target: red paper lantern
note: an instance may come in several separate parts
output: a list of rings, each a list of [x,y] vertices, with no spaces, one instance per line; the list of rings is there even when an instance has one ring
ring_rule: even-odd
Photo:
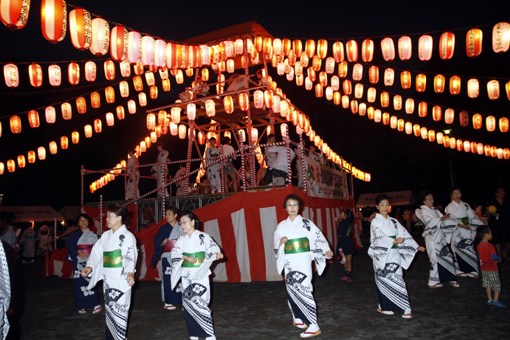
[[[418,74],[416,77],[416,91],[419,92],[424,92],[426,88],[426,75],[424,74]]]
[[[375,109],[371,106],[367,108],[367,117],[371,120],[375,119],[374,118],[374,113]]]
[[[441,35],[439,43],[439,51],[441,59],[446,60],[450,59],[453,57],[455,46],[455,37],[453,33],[449,32],[446,32]]]
[[[40,121],[38,111],[34,110],[32,110],[28,112],[28,118],[31,128],[38,128],[40,125]]]
[[[478,114],[474,114],[472,118],[473,128],[479,130],[477,129],[481,129],[482,125],[482,119],[483,119],[481,115],[477,113]]]
[[[494,26],[493,31],[492,40],[492,44],[494,52],[501,54],[506,52],[510,46],[510,24],[506,22],[499,22]]]
[[[333,94],[333,100],[334,104],[338,106],[339,105],[341,104],[341,100],[342,96],[340,92],[336,92],[336,90]]]
[[[383,112],[382,119],[383,125],[389,125],[390,121],[390,117],[389,113],[385,112],[384,114]]]
[[[75,131],[71,133],[71,139],[73,144],[78,144],[79,142],[80,137],[79,132]]]
[[[508,160],[509,158],[510,160],[510,150],[509,148],[505,148],[503,151],[504,159]]]
[[[316,84],[315,89],[315,93],[317,98],[321,98],[323,95],[323,86],[320,84]]]
[[[461,111],[459,115],[459,121],[461,126],[463,127],[467,127],[469,124],[469,115],[467,111]]]
[[[354,93],[355,97],[355,98],[360,99],[363,97],[364,88],[363,84],[359,83],[355,85]],[[332,90],[334,89],[332,88],[331,88]]]
[[[88,61],[85,65],[85,78],[88,82],[92,82],[96,80],[97,73],[96,64],[92,61]]]
[[[119,25],[114,27],[111,31],[110,36],[110,54],[113,59],[118,62],[123,61],[127,59],[128,51],[128,30],[121,25]]]
[[[398,111],[402,109],[402,97],[399,95],[394,95],[393,100],[394,110]]]
[[[334,43],[332,48],[333,52],[333,56],[335,60],[335,62],[340,63],[344,61],[344,46],[342,42],[337,41],[337,42]]]
[[[51,43],[55,44],[63,40],[66,34],[67,24],[67,6],[65,0],[42,0],[41,5],[41,25],[43,36]]]
[[[158,68],[161,68],[166,67],[166,43],[165,41],[161,39],[157,39],[154,43],[154,66]],[[198,62],[196,62],[195,54],[196,53],[192,54],[193,58],[192,60],[193,62],[193,67],[198,66]],[[193,49],[195,52],[196,48],[191,46],[189,47]]]
[[[20,168],[24,168],[26,165],[26,160],[24,156],[25,155],[20,155],[17,157],[18,167]]]
[[[372,62],[374,53],[374,44],[373,40],[369,39],[365,39],[362,43],[362,50],[361,48],[362,54],[362,60],[367,63]]]
[[[470,149],[472,153],[477,153],[477,145],[479,145],[475,142],[471,142],[470,145]]]
[[[129,87],[128,82],[124,80],[119,83],[119,91],[122,98],[126,98],[129,97]]]
[[[463,148],[464,144],[462,140],[460,139],[459,138],[456,142],[456,148],[458,152],[463,151]],[[451,148],[453,149],[452,146]]]
[[[454,115],[454,110],[450,108],[449,108],[445,110],[445,123],[447,124],[451,124],[453,123],[455,114]]]
[[[349,108],[350,102],[350,100],[348,96],[347,95],[343,95],[345,96],[342,96],[342,107],[345,109]]]
[[[147,128],[150,132],[151,131],[155,130],[156,122],[156,118],[155,114],[151,113],[148,113],[146,119]]]
[[[509,119],[505,117],[503,117],[499,119],[499,128],[502,133],[505,133],[509,131]]]
[[[135,76],[133,79],[133,84],[136,91],[139,92],[143,90],[143,82],[141,77],[139,76]]]
[[[27,153],[27,155],[28,163],[32,164],[35,163],[36,159],[36,155],[35,151],[31,150]]]
[[[469,97],[473,99],[478,97],[479,95],[479,83],[478,79],[474,78],[471,79],[467,81],[467,93]]]
[[[41,66],[37,64],[32,64],[30,65],[29,66],[29,74],[30,84],[34,87],[38,87],[42,86],[43,80],[43,75]]]
[[[79,114],[83,114],[87,112],[86,102],[85,98],[82,97],[78,97],[76,100],[76,104],[77,110]]]
[[[123,120],[125,117],[125,111],[123,106],[117,106],[116,109],[116,113],[117,117],[119,120]]]
[[[68,65],[68,79],[70,84],[72,85],[76,85],[79,83],[80,79],[80,69],[78,64],[73,62]]]
[[[150,86],[149,91],[150,89],[150,98],[154,100],[157,99],[158,95],[158,90],[157,86]]]
[[[370,87],[367,92],[367,101],[370,103],[374,103],[376,99],[377,92],[375,88],[371,87]]]
[[[394,70],[391,68],[387,68],[384,73],[384,85],[387,86],[393,86],[394,80]]]
[[[305,50],[308,57],[310,60],[315,54],[316,44],[314,40],[310,39],[306,41],[305,46]],[[266,52],[264,49],[264,53],[268,53],[269,51]]]
[[[66,102],[61,104],[61,108],[62,116],[64,120],[70,120],[72,117],[72,108],[70,104]]]
[[[383,57],[385,61],[390,61],[394,60],[395,56],[395,51],[394,44],[393,40],[389,37],[387,37],[381,40],[381,49]]]
[[[52,124],[55,123],[56,119],[56,111],[54,107],[53,106],[49,106],[45,108],[45,115],[46,121],[48,124]]]
[[[94,132],[97,133],[101,133],[102,131],[102,121],[99,119],[95,119],[94,122]]]
[[[11,173],[15,171],[16,168],[15,161],[11,159],[7,161],[7,166],[8,172],[12,172]]]
[[[3,24],[6,25],[9,30],[15,30],[24,28],[27,22],[29,14],[30,4],[30,0],[2,0],[0,10],[0,18]]]
[[[398,124],[398,117],[394,116],[391,116],[390,121],[390,125],[391,129],[396,129]]]
[[[493,116],[487,116],[486,119],[486,127],[488,132],[492,132],[495,131],[496,127],[496,118]]]
[[[68,137],[64,136],[62,136],[60,142],[61,149],[66,150],[68,147]]]
[[[90,47],[92,38],[91,33],[92,28],[91,17],[90,12],[82,8],[77,7],[69,13],[69,27],[71,40],[74,47],[81,51],[88,49]]]
[[[428,137],[428,131],[426,127],[421,127],[420,132],[421,138],[423,139],[427,139]]]
[[[421,128],[419,124],[414,124],[413,127],[413,133],[415,137],[420,137],[421,135]]]
[[[102,56],[106,54],[109,49],[110,33],[109,25],[107,21],[99,17],[92,20],[92,39],[91,44],[89,49],[91,53],[97,56]]]
[[[154,38],[148,35],[143,37],[142,36],[141,47],[141,62],[143,66],[150,66],[154,61]]]
[[[327,40],[323,39],[319,39],[317,43],[317,54],[320,59],[325,59],[327,55],[328,49],[328,44]]]
[[[424,35],[419,38],[418,47],[418,55],[420,60],[422,61],[426,61],[430,60],[432,56],[433,44],[433,40],[431,36],[429,35]]]
[[[321,71],[319,74],[319,84],[324,87],[325,87],[329,84],[327,84],[328,80],[327,73],[325,71]]]
[[[398,51],[399,57],[402,61],[406,61],[410,59],[412,55],[412,42],[410,37],[408,36],[403,36],[399,38],[398,43]]]
[[[11,131],[13,134],[17,134],[20,133],[22,128],[20,116],[15,115],[10,118],[10,125]]]
[[[234,106],[233,99],[231,96],[225,96],[223,99],[224,108],[226,113],[228,114],[232,114],[234,110]]]
[[[343,61],[338,64],[338,76],[341,78],[345,78],[347,75],[348,69],[348,65],[346,61]]]
[[[487,87],[488,95],[489,99],[494,100],[498,99],[500,95],[500,89],[499,82],[496,80],[491,80],[487,83]]]
[[[421,102],[420,101],[418,110],[419,108],[418,114],[419,112],[419,117],[426,117],[427,115],[428,106],[426,102]]]
[[[482,46],[483,34],[482,30],[478,29],[479,28],[475,28],[468,31],[466,37],[466,52],[467,56],[472,57],[476,57],[481,54],[482,50]]]
[[[105,78],[110,81],[114,80],[115,78],[115,65],[113,61],[111,60],[106,60],[104,64],[104,66]]]
[[[385,91],[383,93],[382,91],[380,98],[381,102],[381,106],[384,108],[385,108],[389,107],[390,99],[389,93]]]
[[[491,154],[491,149],[490,145],[484,145],[484,152],[485,156],[490,156]]]
[[[450,78],[450,92],[452,95],[456,95],[460,93],[461,87],[461,78],[455,75]]]
[[[401,85],[403,89],[407,89],[411,88],[412,84],[412,82],[411,73],[408,71],[403,71],[401,74]]]
[[[114,87],[108,86],[109,87],[105,88],[105,95],[107,103],[111,104],[115,102],[115,92],[113,88]]]
[[[377,109],[374,112],[374,122],[376,123],[380,123],[382,119],[382,114],[381,110]]]
[[[352,84],[350,80],[347,79],[343,81],[343,88],[344,94],[348,96],[352,94]]]
[[[349,40],[346,45],[347,58],[349,62],[356,62],[358,59],[358,46],[356,41],[354,40]]]
[[[354,81],[359,81],[362,79],[363,75],[363,65],[359,63],[356,63],[353,68],[353,71],[352,76]]]
[[[136,102],[132,99],[130,100],[129,100],[127,104],[128,106],[128,112],[131,114],[135,114],[136,112]]]
[[[441,93],[444,91],[445,83],[445,78],[443,75],[439,74],[434,77],[434,91],[437,93]]]
[[[239,106],[242,112],[243,111],[247,111],[249,107],[249,98],[247,93],[243,92],[241,93],[239,93],[238,98]]]
[[[440,121],[442,117],[442,108],[440,106],[436,105],[435,105],[432,110],[432,117],[434,121]]]
[[[434,142],[435,140],[435,138],[436,134],[434,130],[429,130],[428,133],[428,138],[429,142]]]
[[[350,103],[351,112],[354,114],[358,113],[358,102],[356,100],[352,100]]]

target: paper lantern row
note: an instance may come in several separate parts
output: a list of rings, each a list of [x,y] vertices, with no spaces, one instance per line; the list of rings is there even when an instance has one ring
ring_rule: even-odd
[[[13,63],[4,64],[4,74],[5,84],[9,87],[14,88],[18,86],[20,81],[19,68]],[[30,85],[37,88],[43,86],[43,71],[40,65],[34,63],[28,66]],[[61,66],[53,64],[48,67],[48,77],[50,85],[57,87],[62,85],[63,77]],[[78,85],[81,79],[81,72],[79,64],[72,62],[67,66],[68,74],[68,82],[72,85]],[[91,82],[96,81],[97,75],[97,70],[96,63],[92,61],[87,61],[84,66],[85,76],[86,81]],[[111,60],[104,61],[104,70],[105,78],[110,81],[115,80],[116,72],[115,63]],[[126,62],[121,62],[119,66],[122,77],[126,78],[131,77],[131,65]],[[150,70],[145,73],[146,83],[150,86],[155,85],[154,73]],[[142,65],[139,63],[133,67],[136,76],[141,76],[145,71]],[[160,70],[159,73],[162,80],[169,80],[168,70]]]

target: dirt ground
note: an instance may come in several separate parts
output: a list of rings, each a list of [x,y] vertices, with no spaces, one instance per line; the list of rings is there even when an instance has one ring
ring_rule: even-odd
[[[412,266],[405,274],[414,318],[410,320],[403,320],[398,312],[393,316],[385,316],[376,312],[378,302],[371,259],[366,253],[367,245],[354,256],[353,283],[348,283],[340,279],[345,274],[339,261],[330,264],[323,275],[314,279],[315,296],[318,306],[318,316],[322,334],[317,339],[456,339],[510,339],[510,296],[508,290],[510,283],[510,262],[500,264],[503,291],[501,301],[509,307],[505,309],[494,306],[487,306],[485,289],[481,285],[481,279],[459,278],[460,289],[448,286],[438,289],[429,289],[427,285],[429,263],[426,253],[418,254]],[[15,315],[10,318],[12,328],[7,339],[104,339],[105,313],[79,315],[75,309],[72,283],[70,279],[42,278],[43,258],[38,258],[35,264],[19,265],[15,297]],[[299,339],[300,330],[294,327],[287,304],[285,287],[283,282],[219,283],[212,283],[212,307],[217,339]],[[159,282],[140,281],[135,284],[128,334],[128,339],[188,339],[183,313],[180,308],[174,311],[163,310]],[[416,240],[421,241],[421,237],[416,235]]]

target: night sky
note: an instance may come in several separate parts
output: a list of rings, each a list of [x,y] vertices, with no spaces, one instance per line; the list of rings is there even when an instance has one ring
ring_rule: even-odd
[[[119,1],[75,0],[68,3],[68,12],[80,6],[109,21],[112,29],[116,23],[145,34],[176,42],[228,26],[254,20],[275,37],[294,39],[328,39],[330,56],[332,42],[356,39],[360,48],[365,37],[374,40],[376,51],[372,65],[395,68],[396,79],[402,70],[409,70],[413,75],[413,88],[403,91],[397,78],[392,87],[385,87],[381,80],[373,87],[407,98],[429,102],[429,112],[426,118],[419,118],[416,111],[411,115],[388,108],[389,113],[437,131],[451,127],[454,137],[504,147],[510,147],[510,135],[497,131],[475,130],[470,126],[464,128],[459,125],[458,115],[451,126],[431,119],[431,108],[435,105],[453,108],[457,114],[462,110],[496,117],[509,116],[510,103],[503,88],[510,79],[510,51],[498,56],[492,49],[492,27],[499,21],[510,22],[508,1],[430,1],[417,4],[411,1],[366,1],[362,2],[330,1],[140,1]],[[40,1],[32,1],[27,27],[17,31],[9,31],[4,25],[0,25],[0,65],[13,61],[20,70],[20,87],[9,89],[1,78],[0,89],[2,135],[0,139],[0,161],[5,162],[53,140],[58,142],[63,134],[69,137],[73,130],[80,131],[80,143],[51,156],[47,149],[47,159],[0,176],[0,191],[4,196],[2,205],[50,205],[57,209],[65,205],[80,205],[80,167],[95,170],[110,168],[126,157],[126,153],[148,134],[145,123],[145,111],[138,107],[137,113],[115,123],[115,127],[107,127],[103,116],[120,104],[107,105],[102,94],[101,108],[94,110],[89,106],[86,114],[80,115],[73,109],[73,119],[64,122],[57,107],[57,122],[49,126],[44,120],[44,107],[65,101],[74,102],[75,97],[95,91],[122,80],[118,67],[116,79],[110,82],[104,78],[102,63],[111,56],[95,57],[88,51],[79,51],[72,46],[69,30],[63,42],[53,45],[43,38],[40,26]],[[471,203],[482,202],[491,196],[495,185],[509,186],[510,160],[500,160],[469,153],[454,151],[376,123],[333,104],[276,74],[276,70],[270,67],[270,74],[296,106],[310,117],[311,125],[331,148],[358,168],[372,174],[372,182],[364,183],[355,179],[355,193],[412,190],[417,194],[422,189],[432,189],[445,205],[448,201],[447,192],[451,185],[449,159],[452,165],[455,183],[464,189],[465,199]],[[380,53],[380,40],[388,35],[396,42],[401,35],[409,35],[413,41],[413,55],[410,61],[385,62]],[[116,180],[94,194],[88,194],[88,185],[99,176],[89,174],[85,179],[86,193],[85,202],[98,201],[101,193],[106,200],[123,199],[123,179]],[[462,77],[462,92],[456,96],[449,95],[447,86],[443,94],[436,94],[432,87],[433,76],[439,73],[448,77],[454,74]],[[465,38],[467,30],[477,27],[484,32],[483,53],[476,58],[466,57]],[[456,34],[455,57],[446,61],[438,57],[438,38],[445,30]],[[431,61],[421,62],[417,55],[417,38],[426,33],[434,37],[434,51]],[[172,80],[170,93],[160,90],[158,100],[148,100],[148,109],[173,103],[183,88]],[[159,139],[167,144],[172,159],[185,158],[186,143],[168,134]],[[31,87],[28,78],[28,64],[38,62],[44,70],[44,85],[38,89]],[[63,85],[54,89],[48,84],[47,66],[55,61],[63,70]],[[67,64],[72,61],[79,62],[82,72],[80,84],[72,87],[67,80]],[[98,81],[89,84],[84,78],[83,65],[86,60],[95,60],[98,67]],[[86,140],[83,134],[83,126],[102,116],[103,132]],[[499,100],[489,101],[485,84],[490,79],[498,79],[502,90]],[[479,78],[481,95],[476,99],[467,98],[466,83],[469,78]],[[29,127],[26,111],[38,109],[42,125],[37,130]],[[20,114],[23,126],[21,134],[14,135],[10,132],[9,119],[14,114]],[[417,72],[427,73],[427,90],[418,94],[414,87]],[[157,152],[154,146],[140,157],[140,164],[155,162]],[[156,181],[141,180],[140,186],[143,192],[153,189]],[[359,57],[359,62],[364,65],[365,96],[368,86],[368,66]],[[349,63],[349,80],[353,64]],[[136,94],[131,84],[130,94]],[[191,83],[192,78],[187,78],[185,84]],[[149,175],[145,168],[141,175]]]

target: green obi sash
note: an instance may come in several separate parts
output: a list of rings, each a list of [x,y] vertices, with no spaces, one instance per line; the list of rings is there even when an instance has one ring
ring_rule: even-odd
[[[457,220],[458,220],[463,224],[468,226],[469,224],[469,217],[465,217],[461,218],[457,218]]]
[[[299,238],[288,240],[285,244],[285,254],[293,254],[305,252],[309,252],[310,250],[309,241],[307,237],[302,237],[304,238]]]
[[[103,252],[103,267],[108,268],[121,268],[122,266],[122,259],[121,250],[119,249],[117,250],[107,252]]]
[[[203,262],[205,258],[205,252],[196,252],[194,253],[183,253],[184,257],[185,256],[193,257],[197,259],[197,261],[196,263],[192,263],[186,260],[184,260],[183,265],[183,267],[194,268],[196,268],[200,266]]]
[[[391,248],[392,249],[397,249],[397,244],[393,244]],[[395,239],[398,237],[394,236],[388,236],[391,238]]]

